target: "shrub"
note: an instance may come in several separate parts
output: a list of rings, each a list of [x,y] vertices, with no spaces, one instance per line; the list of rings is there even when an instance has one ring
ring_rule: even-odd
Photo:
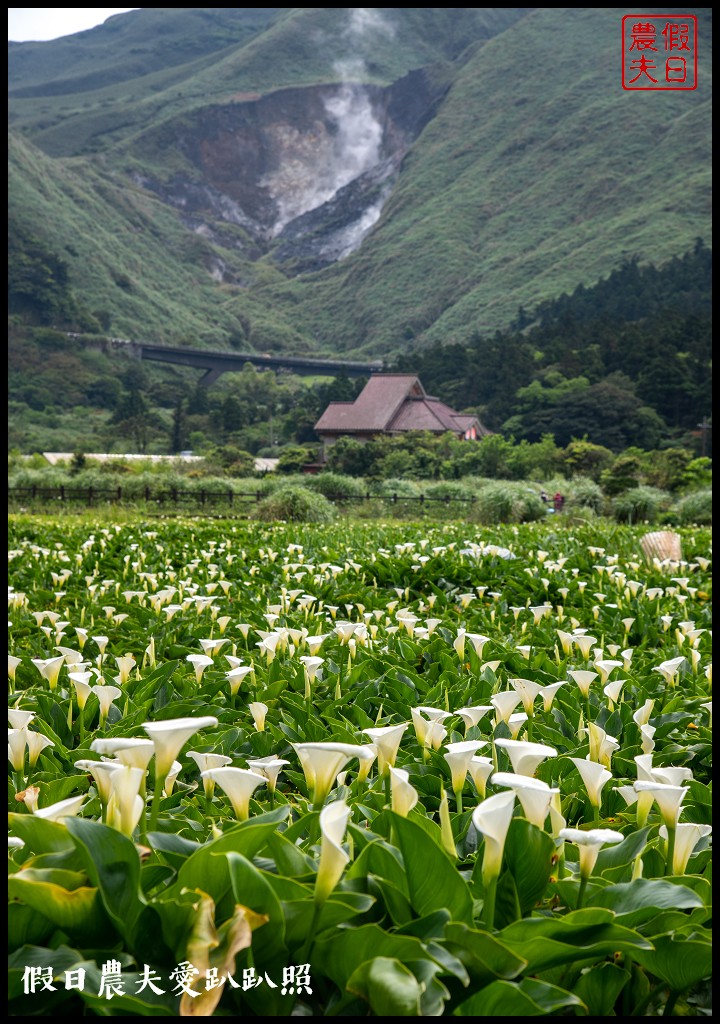
[[[549,495],[553,495],[557,491],[563,494],[566,500],[564,510],[568,512],[576,512],[582,509],[589,509],[598,514],[602,514],[605,507],[605,497],[602,489],[598,483],[588,476],[576,476],[568,480],[561,478],[554,478],[545,482],[544,488]]]
[[[478,492],[476,501],[470,508],[468,517],[471,521],[483,524],[531,522],[542,519],[547,513],[546,506],[535,489],[529,489],[526,483],[492,482]]]
[[[280,520],[288,522],[311,522],[326,523],[332,521],[336,514],[334,506],[322,494],[314,492],[303,486],[296,485],[280,486],[271,494],[257,505],[252,518],[266,522]]]
[[[681,525],[712,525],[712,490],[708,489],[691,493],[685,497],[678,503],[677,510]]]
[[[322,472],[316,475],[307,477],[304,486],[329,498],[356,498],[365,497],[367,490],[364,481],[358,478],[332,472]]]
[[[669,508],[671,501],[670,496],[665,492],[653,487],[645,486],[639,486],[626,491],[615,498],[612,504],[612,514],[616,520],[629,525],[640,522],[656,523],[661,513]]]

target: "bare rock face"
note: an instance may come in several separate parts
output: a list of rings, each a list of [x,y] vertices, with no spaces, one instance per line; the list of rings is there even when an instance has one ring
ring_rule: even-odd
[[[407,150],[434,112],[441,92],[431,88],[426,72],[417,70],[387,88],[350,82],[279,90],[261,97],[241,96],[233,103],[205,108],[176,123],[173,142],[196,173],[178,174],[167,184],[144,178],[139,182],[182,211],[189,228],[227,244],[241,244],[250,256],[272,252],[274,259],[292,273],[317,269],[344,257],[357,248],[381,214]],[[247,240],[229,236],[222,226],[231,224],[241,228]],[[163,130],[166,145],[172,125]]]

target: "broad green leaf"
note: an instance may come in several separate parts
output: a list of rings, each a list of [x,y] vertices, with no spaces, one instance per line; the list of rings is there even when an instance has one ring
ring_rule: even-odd
[[[561,919],[534,918],[524,919],[509,926],[498,933],[497,937],[502,943],[528,962],[527,972],[534,974],[547,968],[586,959],[598,961],[617,951],[625,951],[634,955],[636,951],[651,949],[651,943],[637,932],[616,924],[612,912],[603,908],[594,908],[572,912]]]
[[[515,817],[511,821],[506,840],[504,851],[504,862],[514,879],[519,901],[521,915],[525,916],[543,898],[553,867],[553,859],[556,853],[555,843],[549,835],[522,817]]]
[[[497,979],[511,980],[517,977],[527,967],[527,961],[510,949],[488,932],[473,929],[464,924],[451,922],[446,925],[444,939],[442,943],[465,967],[474,986],[481,987]]]
[[[72,838],[65,825],[60,823],[37,817],[33,815],[10,812],[8,815],[10,832],[25,841],[27,852],[39,854],[58,852],[74,848]]]
[[[313,954],[313,961],[344,992],[348,980],[359,965],[378,956],[396,959],[403,963],[429,958],[427,949],[419,939],[409,936],[395,935],[384,930],[376,924],[368,924],[354,928],[340,929],[316,942]]]
[[[653,939],[654,951],[640,950],[633,954],[635,960],[653,974],[660,978],[675,992],[682,993],[712,976],[712,960],[710,935],[707,941],[676,936],[660,936]]]
[[[599,851],[594,871],[595,874],[600,875],[606,870],[631,863],[637,856],[641,855],[647,844],[647,839],[651,829],[647,827],[630,834],[621,842],[614,845],[606,846]]]
[[[631,882],[608,886],[588,899],[588,907],[605,907],[617,914],[618,922],[627,927],[634,927],[650,919],[663,909],[689,910],[703,905],[702,899],[690,889],[661,879],[656,880],[639,878]]]
[[[556,1015],[558,1010],[570,1008],[586,1011],[583,1002],[575,995],[548,983],[531,979],[526,979],[518,984],[507,981],[495,981],[463,1003],[454,1010],[454,1016],[539,1016]]]
[[[378,956],[361,964],[353,973],[347,983],[347,990],[359,995],[368,1001],[376,1016],[421,1016],[420,1002],[421,988],[416,976],[397,959]]]
[[[522,917],[520,902],[517,888],[513,876],[509,871],[504,870],[499,878],[496,891],[496,901],[494,923],[495,928],[502,928],[511,923],[518,920]]]
[[[122,974],[124,992],[109,999],[104,995],[99,995],[102,982],[101,971],[94,961],[81,961],[72,967],[77,970],[82,967],[86,972],[85,983],[81,996],[86,1005],[99,1016],[179,1016],[180,1003],[179,994],[174,982],[169,981],[169,972],[153,968],[153,976],[160,977],[153,983],[160,991],[160,995],[144,984],[143,973],[123,969]]]
[[[161,854],[162,859],[167,861],[172,867],[178,870],[189,856],[200,848],[200,844],[172,833],[154,832],[146,835],[145,840],[153,849]]]
[[[411,970],[419,982],[421,991],[420,1002],[420,1016],[442,1016],[446,1002],[450,999],[450,993],[447,988],[439,979],[439,975],[444,973],[444,969],[437,963],[429,959],[410,961],[404,965]],[[467,980],[463,978],[463,984],[467,984]]]
[[[369,893],[378,899],[379,905],[385,907],[394,925],[401,926],[413,920],[414,913],[407,897],[390,882],[383,878],[373,875],[366,875],[366,883]]]
[[[401,892],[407,897],[408,893],[407,876],[400,857],[399,851],[383,840],[378,840],[369,844],[362,850],[348,870],[346,875],[348,879],[361,878],[368,874],[373,874],[389,881]]]
[[[616,1002],[623,989],[630,979],[630,972],[612,963],[601,963],[594,966],[582,974],[574,987],[574,992],[586,1005],[591,1016],[604,1017],[616,1015],[614,1011]]]
[[[10,901],[8,905],[8,937],[9,949],[12,951],[27,945],[38,945],[47,941],[57,928],[50,919],[27,904]]]
[[[397,844],[403,857],[407,878],[408,893],[410,901],[418,914],[423,915],[435,910],[445,908],[449,910],[453,919],[471,923],[473,905],[469,888],[450,859],[420,827],[399,815],[390,812],[394,832],[397,836]]]
[[[256,914],[266,917],[267,923],[262,927],[253,941],[254,961],[259,964],[266,963],[284,949],[285,927],[284,915],[281,904],[264,874],[246,858],[236,853],[228,853],[227,858],[231,883],[236,903],[250,909]]]
[[[49,870],[43,871],[18,872],[8,879],[8,894],[10,899],[17,899],[48,919],[58,928],[86,946],[99,944],[106,939],[110,925],[97,889],[82,883],[87,880],[75,875],[70,881],[72,888],[68,889],[58,882],[49,880],[53,876],[62,876],[66,879],[75,873]]]
[[[340,893],[336,891],[325,901],[313,934],[319,936],[324,932],[336,928],[340,925],[366,912],[375,902],[372,896],[361,893]],[[285,918],[287,948],[293,949],[303,944],[307,938],[312,924],[314,903],[311,898],[299,901],[283,902],[283,911]]]
[[[102,824],[77,818],[69,818],[66,825],[83,858],[85,871],[92,882],[98,888],[107,913],[117,930],[132,946],[135,926],[146,903],[140,884],[140,860],[138,852],[132,841],[117,831]]]
[[[283,833],[275,831],[267,837],[267,847],[274,860],[276,867],[281,874],[293,877],[301,877],[316,873],[316,862],[287,839]]]

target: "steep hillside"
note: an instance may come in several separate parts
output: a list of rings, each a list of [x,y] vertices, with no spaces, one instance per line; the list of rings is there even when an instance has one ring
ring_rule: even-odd
[[[386,357],[507,327],[518,312],[604,277],[629,259],[658,265],[691,249],[697,237],[710,240],[710,9],[699,9],[699,87],[688,91],[627,92],[621,89],[619,59],[622,9],[147,9],[112,18],[103,27],[51,43],[12,44],[9,49],[10,124],[9,219],[12,246],[10,311],[26,320],[145,339],[244,349]]]

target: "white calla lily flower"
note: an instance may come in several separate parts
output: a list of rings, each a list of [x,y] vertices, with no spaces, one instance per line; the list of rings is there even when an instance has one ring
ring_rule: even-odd
[[[712,826],[708,824],[684,823],[678,823],[675,830],[675,843],[673,852],[671,869],[673,875],[684,875],[686,871],[688,862],[700,840],[712,833]],[[667,829],[664,825],[659,828],[659,835],[667,844],[669,834]]]
[[[259,773],[246,769],[228,766],[207,769],[200,773],[204,783],[209,780],[220,786],[229,798],[236,817],[239,821],[246,821],[249,816],[249,805],[252,795],[257,788],[267,784],[267,778]]]
[[[35,717],[35,713],[27,710],[12,708],[8,708],[8,721],[10,727],[17,730],[28,726]]]
[[[112,827],[121,832],[127,837],[131,837],[141,817],[145,802],[140,793],[140,789],[145,779],[145,772],[142,768],[121,765],[109,775],[110,787],[110,794],[107,811],[107,823]]]
[[[62,800],[44,808],[40,808],[34,811],[34,815],[43,819],[52,821],[61,822],[64,818],[77,816],[85,800],[85,795],[81,795]]]
[[[612,778],[612,773],[601,764],[591,760],[571,757],[570,759],[577,768],[587,791],[590,802],[596,813],[596,818],[600,808],[602,797],[602,791],[607,782]]]
[[[523,705],[523,708],[528,717],[532,717],[534,712],[534,703],[536,699],[542,692],[542,686],[529,679],[521,678],[510,678],[508,681],[513,688],[519,695]]]
[[[638,794],[645,793],[651,793],[666,827],[672,830],[676,829],[681,805],[688,793],[687,788],[660,782],[639,780],[632,784]]]
[[[568,674],[577,685],[580,690],[583,697],[587,699],[589,694],[589,690],[592,683],[598,677],[598,673],[594,671],[585,669],[587,670],[569,670]]]
[[[487,781],[495,770],[494,763],[490,757],[480,756],[474,756],[469,763],[468,769],[479,797],[485,799]]]
[[[485,893],[483,913],[486,926],[491,929],[494,927],[496,887],[501,870],[505,844],[513,813],[516,793],[512,790],[489,797],[476,807],[472,815],[472,823],[477,832],[484,836],[484,850],[482,866],[482,880]]]
[[[484,716],[495,709],[492,705],[484,705],[482,706],[476,706],[466,707],[458,710],[453,713],[463,719],[466,734],[470,728],[477,726]]]
[[[202,716],[195,718],[190,717],[163,720],[155,722],[146,722],[142,726],[154,744],[155,754],[155,771],[156,779],[162,781],[169,771],[185,743],[200,730],[218,725],[218,719],[211,716]]]
[[[278,776],[285,766],[291,762],[284,759],[272,755],[263,758],[251,759],[247,761],[248,768],[253,771],[265,776],[267,781],[268,792],[272,795],[276,788]]]
[[[451,784],[456,800],[458,813],[462,812],[462,792],[472,759],[476,755],[479,748],[487,745],[487,741],[477,740],[453,742],[446,745],[445,759],[449,766],[451,774]]]
[[[603,846],[609,844],[616,844],[622,842],[625,837],[619,832],[609,829],[599,828],[588,830],[584,830],[573,828],[563,828],[559,834],[560,838],[573,843],[578,846],[579,854],[579,865],[581,880],[586,882],[592,873],[599,853]]]
[[[324,804],[340,772],[354,758],[374,756],[374,751],[367,745],[356,745],[328,742],[292,744],[298,755],[304,772],[309,793],[313,806],[317,808]]]
[[[489,698],[491,703],[495,709],[495,725],[497,726],[501,721],[508,722],[514,710],[520,702],[520,695],[514,688],[513,690],[503,691],[493,695]]]
[[[349,855],[341,846],[352,809],[343,801],[335,801],[322,809],[320,814],[321,848],[319,864],[315,884],[314,899],[317,904],[323,903],[336,887],[349,860]]]
[[[384,776],[389,768],[394,766],[402,738],[410,723],[405,723],[400,725],[394,725],[364,729],[362,734],[369,737],[377,750],[378,768],[379,775]]]
[[[254,721],[255,727],[258,732],[263,732],[265,729],[265,722],[267,713],[269,709],[265,703],[261,702],[251,702],[248,706]]]
[[[560,793],[559,789],[552,788],[541,780],[511,773],[497,772],[491,776],[490,781],[493,786],[502,786],[512,789],[518,798],[522,806],[525,818],[540,829],[544,829],[545,823],[553,796]]]
[[[557,749],[545,744],[503,738],[499,738],[495,740],[496,747],[506,750],[511,762],[513,770],[516,774],[528,777],[533,777],[539,764],[548,757],[557,757]]]
[[[640,728],[644,725],[648,724],[652,713],[655,702],[653,699],[647,699],[642,706],[642,707],[635,711],[632,716],[634,723]]]
[[[35,767],[39,756],[46,747],[55,747],[54,742],[44,735],[40,733],[28,730],[27,735],[27,740],[28,762],[30,768]]]
[[[417,803],[419,798],[416,789],[409,783],[409,774],[408,770],[389,767],[391,798],[391,810],[405,818]]]

